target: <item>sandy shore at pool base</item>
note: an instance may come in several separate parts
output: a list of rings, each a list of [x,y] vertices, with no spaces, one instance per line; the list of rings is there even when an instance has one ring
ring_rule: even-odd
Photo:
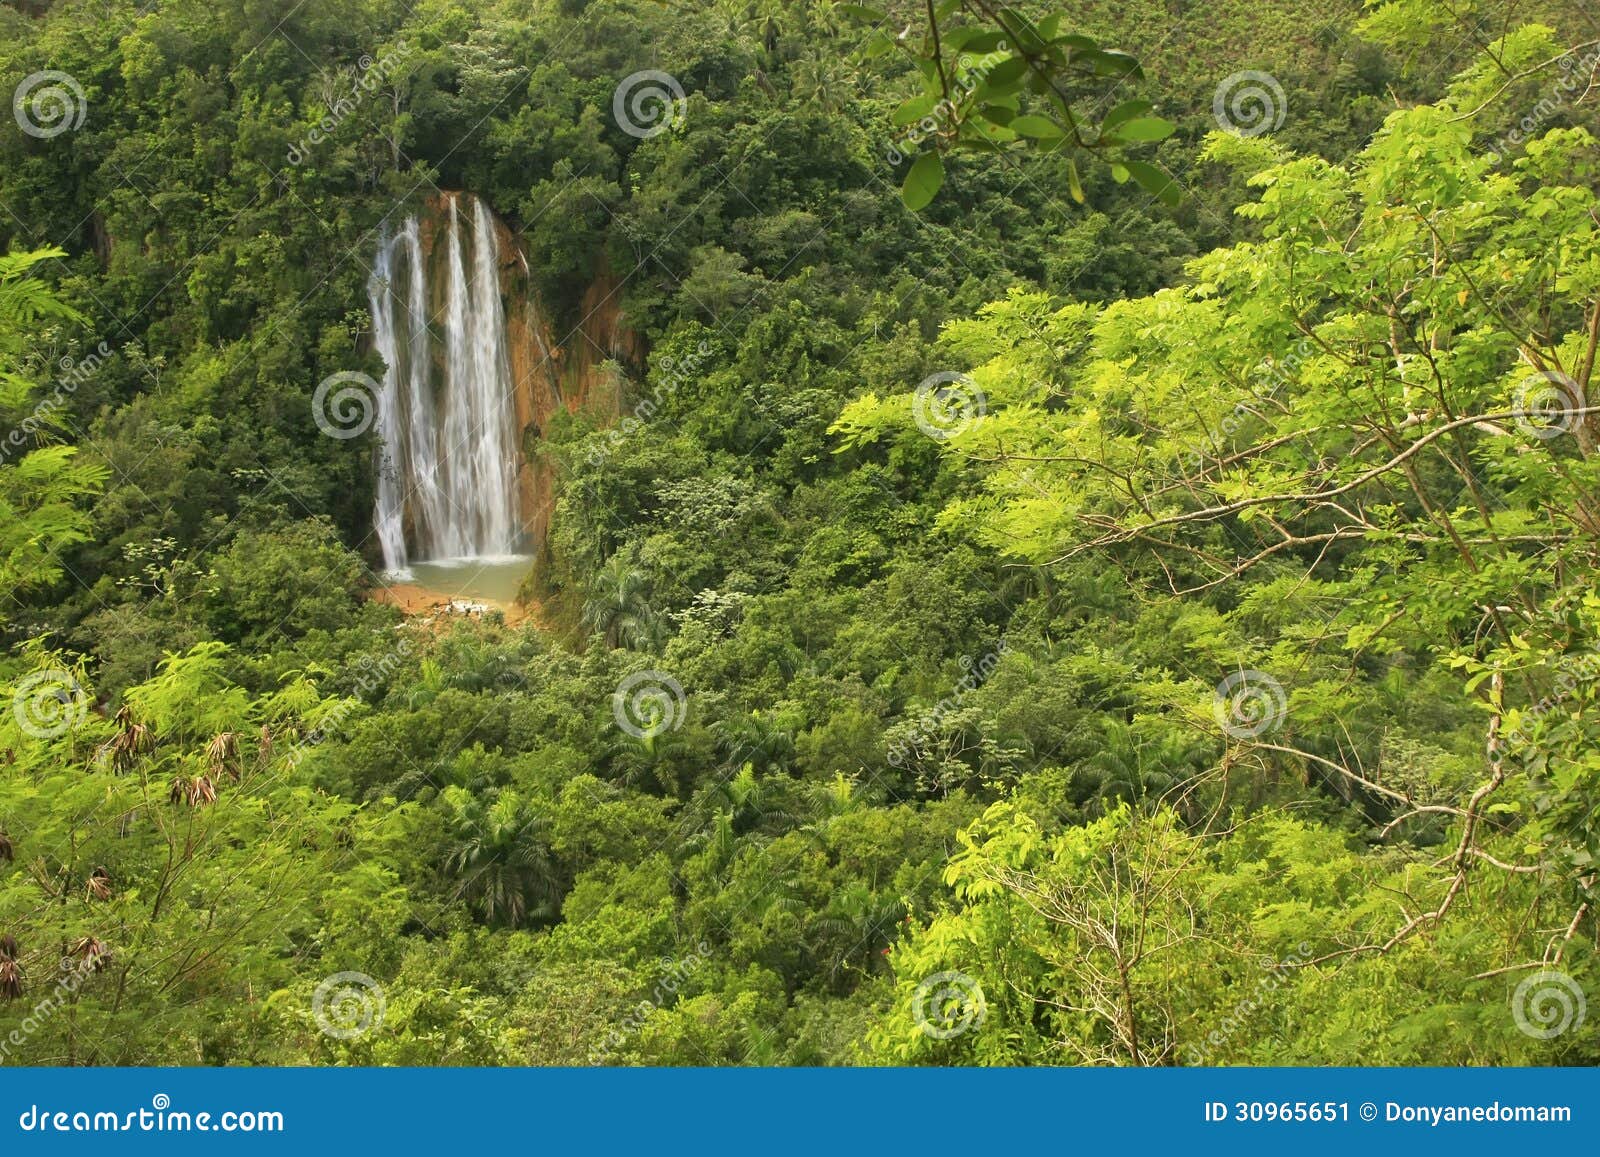
[[[480,617],[486,610],[499,610],[504,616],[508,625],[515,625],[534,618],[531,610],[521,604],[455,595],[435,590],[429,590],[412,583],[392,582],[377,586],[368,595],[374,601],[394,605],[408,617],[449,619],[455,617]]]

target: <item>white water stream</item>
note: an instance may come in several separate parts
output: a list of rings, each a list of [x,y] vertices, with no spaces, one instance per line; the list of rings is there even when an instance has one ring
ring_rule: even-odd
[[[411,563],[507,560],[516,556],[522,536],[517,484],[518,429],[498,276],[499,247],[492,217],[484,203],[469,198],[471,222],[462,220],[461,197],[450,198],[441,311],[430,317],[431,291],[418,218],[409,218],[397,233],[382,238],[368,290],[377,346],[386,366],[378,407],[379,462],[375,525],[388,573],[406,577]]]

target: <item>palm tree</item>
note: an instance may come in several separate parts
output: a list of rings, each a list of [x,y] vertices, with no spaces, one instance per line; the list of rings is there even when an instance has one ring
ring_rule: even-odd
[[[413,710],[432,701],[447,684],[447,679],[444,670],[438,661],[432,658],[423,658],[415,675],[406,690],[406,706]]]
[[[836,772],[833,779],[825,783],[813,784],[810,790],[810,797],[819,823],[860,810],[864,805],[858,793],[858,785],[855,779],[845,776],[843,772]]]
[[[449,788],[445,795],[454,809],[450,842],[444,858],[445,871],[461,880],[456,893],[477,910],[487,924],[518,927],[531,920],[551,920],[557,915],[561,892],[558,872],[547,840],[548,822],[512,789],[499,790],[491,802],[457,788]]]
[[[742,835],[758,829],[783,830],[793,825],[795,818],[784,805],[781,792],[775,794],[765,781],[759,779],[752,764],[746,761],[736,774],[708,785],[701,794],[700,806],[714,806],[719,812],[725,809],[730,817],[736,833]]]
[[[1078,777],[1089,790],[1089,815],[1104,814],[1121,801],[1137,805],[1150,798],[1163,796],[1178,781],[1172,770],[1182,766],[1182,752],[1170,744],[1153,744],[1140,738],[1128,723],[1109,718],[1103,727],[1100,747],[1078,767]]]
[[[790,68],[792,94],[798,100],[814,103],[829,112],[839,112],[854,94],[858,83],[836,58],[813,48],[794,61]]]
[[[755,761],[765,772],[787,769],[795,754],[793,736],[779,722],[757,711],[713,723],[711,729],[718,737],[719,749],[727,760]]]
[[[12,593],[48,586],[63,576],[62,548],[89,540],[92,526],[84,498],[98,492],[110,471],[79,457],[76,446],[40,444],[25,454],[15,467],[0,472],[0,585]],[[39,443],[53,441],[63,426],[49,407],[35,406],[37,351],[50,339],[48,326],[73,324],[85,320],[36,271],[44,262],[65,257],[63,250],[52,248],[26,253],[0,254],[0,423],[12,428],[13,436],[29,414],[40,425],[33,436]]]
[[[449,673],[442,677],[443,684],[473,693],[512,689],[526,684],[526,676],[516,655],[509,649],[474,634],[458,635],[447,638],[441,652],[444,659],[442,666]]]
[[[606,647],[636,649],[655,640],[658,628],[657,616],[649,604],[649,574],[638,561],[635,551],[618,551],[596,573],[590,587],[589,597],[582,608],[582,623],[592,632],[602,634]]]
[[[706,855],[706,864],[718,880],[725,880],[725,872],[732,863],[738,843],[732,815],[724,810],[718,810],[712,815],[707,823],[684,840],[682,847],[686,857]]]
[[[899,921],[907,915],[905,905],[900,899],[875,893],[865,884],[858,881],[835,893],[824,912],[813,923],[819,939],[814,949],[819,958],[828,962],[830,978],[837,984],[847,971],[854,968],[869,976],[881,967],[882,956],[894,939]]]

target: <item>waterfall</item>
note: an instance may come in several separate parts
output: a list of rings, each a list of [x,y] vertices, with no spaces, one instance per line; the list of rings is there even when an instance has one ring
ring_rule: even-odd
[[[471,199],[471,222],[463,221],[458,197],[450,197],[445,231],[442,309],[432,315],[428,263],[418,217],[409,218],[395,234],[382,236],[368,289],[376,346],[386,365],[378,406],[378,475],[374,524],[388,572],[404,575],[411,561],[491,559],[514,555],[522,535],[517,486],[519,436],[499,283],[499,244],[492,216],[484,203]]]

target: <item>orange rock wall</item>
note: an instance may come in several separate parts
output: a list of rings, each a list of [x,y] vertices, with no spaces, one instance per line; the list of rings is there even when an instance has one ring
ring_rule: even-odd
[[[637,365],[642,353],[639,340],[621,321],[621,280],[603,269],[590,284],[580,304],[577,326],[558,336],[550,321],[550,314],[532,287],[522,239],[496,214],[501,267],[499,279],[506,316],[508,348],[518,424],[522,431],[522,459],[518,473],[519,499],[524,525],[536,550],[543,547],[554,506],[554,467],[536,455],[536,441],[558,408],[595,413],[605,424],[616,419],[621,409],[620,382],[604,370],[607,360]],[[469,198],[470,194],[447,192],[430,197],[423,211],[420,233],[435,311],[442,306],[445,246],[441,243],[452,197]]]

